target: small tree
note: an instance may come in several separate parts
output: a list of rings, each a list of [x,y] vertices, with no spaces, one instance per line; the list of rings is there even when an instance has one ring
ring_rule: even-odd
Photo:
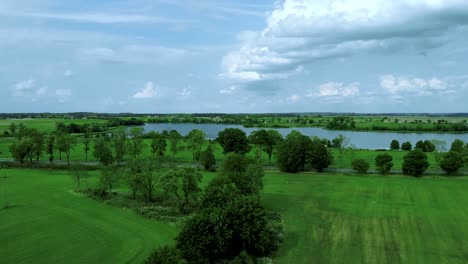
[[[343,153],[349,144],[349,138],[348,138],[341,134],[339,134],[336,138],[332,140],[332,144],[333,148],[335,148],[339,150],[340,158],[340,168],[344,167],[343,166]]]
[[[94,156],[102,165],[107,166],[113,163],[114,161],[114,157],[113,157],[111,148],[109,146],[109,140],[103,137],[101,137],[96,139],[96,141],[94,145],[94,150],[93,154]]]
[[[207,149],[202,153],[201,158],[201,162],[203,167],[208,171],[215,171],[216,169],[216,160],[211,145],[209,145]]]
[[[170,150],[173,155],[173,159],[175,159],[175,157],[179,149],[179,143],[182,138],[182,137],[179,132],[175,130],[171,130],[168,135],[168,137],[170,145]]]
[[[309,161],[312,167],[321,173],[326,168],[332,164],[333,160],[333,156],[323,143],[319,140],[314,140],[311,145]]]
[[[151,148],[151,152],[156,155],[160,157],[163,157],[166,151],[167,146],[166,139],[159,134],[158,134],[152,139]]]
[[[412,148],[412,144],[409,142],[404,142],[403,144],[402,142],[401,149],[401,150],[408,151],[410,151]]]
[[[189,149],[193,150],[192,151],[192,155],[193,161],[198,163],[199,161],[200,156],[201,152],[201,148],[205,140],[206,134],[202,131],[198,129],[193,129],[195,130],[190,131],[188,135],[187,136]]]
[[[46,151],[49,156],[49,162],[52,163],[53,163],[54,158],[54,154],[55,138],[54,134],[50,134],[47,136],[46,143]]]
[[[464,166],[464,163],[463,154],[457,151],[452,150],[445,154],[444,156],[440,163],[440,167],[449,175],[455,174],[456,172]]]
[[[391,144],[390,145],[390,149],[393,150],[399,150],[400,148],[400,146],[399,141],[395,140],[392,140]]]
[[[413,176],[417,177],[421,177],[424,172],[429,166],[429,164],[427,160],[427,155],[422,151],[418,149],[414,149],[416,150],[411,151],[404,157],[404,161],[402,167],[403,172],[404,174]]]
[[[123,160],[126,153],[127,147],[127,137],[126,130],[124,129],[120,129],[112,134],[112,141],[115,153],[115,161],[116,159],[118,165],[120,165]]]
[[[75,191],[80,191],[81,186],[81,182],[89,177],[88,171],[77,168],[75,168],[71,170],[71,176],[75,184]]]
[[[12,123],[14,122],[10,123],[9,128],[10,131],[13,136],[15,135],[17,130],[17,126],[16,123]]]
[[[363,174],[367,174],[369,167],[370,169],[370,163],[363,159],[357,159],[352,162],[352,166],[353,170],[357,171],[359,173]]]
[[[145,262],[145,264],[177,264],[184,263],[181,256],[180,252],[175,247],[163,246],[154,251],[150,256]]]
[[[83,139],[83,149],[85,153],[85,162],[89,161],[88,160],[88,154],[90,149],[91,139],[89,133],[86,133]]]
[[[312,147],[312,140],[308,137],[303,135],[297,131],[292,131],[286,138],[285,140],[278,145],[277,160],[281,171],[294,173],[296,172],[303,171],[309,159]]]
[[[120,178],[120,171],[114,168],[108,168],[101,171],[101,173],[100,182],[102,186],[109,190],[109,193],[112,193],[112,190],[115,185],[119,182]]]
[[[224,154],[231,152],[242,154],[249,152],[251,148],[249,144],[248,139],[245,132],[240,129],[236,128],[228,128],[219,132],[216,141],[222,146]]]
[[[375,163],[377,170],[382,174],[388,174],[393,166],[393,164],[392,160],[393,160],[392,156],[386,153],[384,154],[380,154],[376,156]]]
[[[132,156],[134,159],[142,153],[145,146],[143,140],[142,135],[143,137],[144,129],[141,127],[134,127],[131,129],[129,134],[131,139],[129,140],[128,147],[129,152]]]
[[[464,144],[465,145],[463,141],[459,139],[455,139],[452,143],[451,146],[450,151],[456,151],[462,153],[464,148]]]

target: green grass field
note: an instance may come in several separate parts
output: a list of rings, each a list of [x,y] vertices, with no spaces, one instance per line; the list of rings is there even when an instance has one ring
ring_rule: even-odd
[[[286,238],[280,250],[277,263],[455,263],[468,263],[468,209],[466,205],[468,201],[468,178],[427,177],[420,179],[401,176],[359,176],[300,174],[295,175],[276,173],[268,173],[265,178],[264,201],[269,209],[280,212],[284,218]]]
[[[18,125],[22,123],[29,128],[33,128],[37,129],[42,132],[51,132],[55,130],[57,122],[62,122],[66,125],[73,123],[80,125],[88,123],[104,123],[107,121],[103,119],[71,119],[49,118],[42,118],[38,119],[0,119],[0,132],[9,130],[9,126],[12,122]]]
[[[0,263],[136,263],[140,263],[149,255],[152,250],[160,245],[171,243],[177,232],[177,227],[171,224],[154,221],[143,218],[132,211],[108,206],[92,199],[77,195],[72,191],[73,185],[71,177],[65,172],[41,170],[0,170],[0,177],[5,171],[7,178],[7,198],[14,207],[9,209],[0,209]],[[4,202],[5,181],[0,179],[0,203],[3,208]]]
[[[388,176],[370,175],[366,176],[305,173],[291,174],[269,172],[265,175],[263,200],[267,208],[282,213],[285,226],[285,240],[274,263],[466,263],[468,259],[468,226],[464,223],[468,222],[468,177],[449,178],[432,176],[419,179],[401,176]],[[178,226],[145,219],[131,211],[109,206],[72,192],[73,184],[67,172],[43,170],[14,170],[2,170],[8,177],[7,182],[8,200],[16,207],[0,210],[0,263],[139,263],[158,245],[173,243]],[[4,203],[4,181],[0,181],[0,204]],[[213,177],[214,173],[204,173],[204,185]],[[89,184],[95,184],[98,173],[94,172]]]

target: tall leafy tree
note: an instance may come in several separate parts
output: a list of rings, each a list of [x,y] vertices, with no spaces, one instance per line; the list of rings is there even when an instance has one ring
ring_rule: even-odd
[[[318,171],[319,172],[323,172],[323,170],[332,164],[333,160],[333,156],[324,144],[319,140],[314,140],[311,145],[309,157],[309,161],[312,167]]]
[[[12,135],[15,135],[17,130],[17,126],[16,123],[12,122],[11,124],[10,122],[9,129]]]
[[[118,165],[120,165],[123,160],[126,153],[127,147],[127,134],[125,129],[121,129],[114,132],[112,134],[112,141],[114,149],[115,156],[115,160],[116,160]]]
[[[403,173],[409,175],[417,177],[421,177],[425,170],[429,167],[429,163],[427,160],[427,156],[423,151],[419,149],[414,149],[416,150],[411,151],[404,157],[404,161],[402,165],[402,167]]]
[[[402,142],[401,149],[401,150],[408,151],[410,151],[412,148],[412,144],[409,142],[404,142],[403,144]]]
[[[142,138],[144,130],[142,127],[132,127],[129,132],[130,138],[128,145],[128,149],[133,158],[136,158],[143,152],[144,146],[143,138]]]
[[[46,142],[46,151],[49,156],[49,162],[52,163],[53,163],[54,157],[55,139],[55,135],[52,133],[50,134],[48,134]]]
[[[400,149],[400,145],[398,140],[392,140],[390,145],[390,149],[393,150],[398,150]]]
[[[450,151],[456,151],[461,153],[463,152],[465,143],[461,140],[460,139],[456,139],[452,142],[451,146]]]
[[[87,163],[88,159],[88,154],[90,149],[91,141],[91,137],[88,131],[87,133],[85,133],[83,140],[83,149],[85,153],[85,160]]]
[[[211,145],[211,143],[203,153],[202,152],[201,158],[201,162],[203,167],[208,171],[215,171],[216,169],[216,160]]]
[[[240,129],[236,128],[227,128],[217,134],[219,135],[216,140],[222,147],[225,154],[232,152],[242,154],[244,154],[250,151],[251,147],[250,147],[246,133]]]
[[[192,157],[194,162],[199,162],[202,147],[206,137],[206,134],[202,131],[198,129],[194,129],[188,133],[187,137],[189,149],[193,150],[192,151]]]
[[[279,166],[282,171],[289,172],[296,172],[303,171],[305,166],[309,160],[310,155],[310,151],[312,147],[312,140],[308,137],[303,135],[297,131],[292,131],[286,138],[278,147],[278,153],[277,158]]]
[[[340,168],[344,167],[343,166],[343,154],[345,150],[349,144],[349,138],[348,138],[341,134],[339,134],[336,138],[332,140],[332,147],[338,149],[340,156]]]
[[[164,155],[166,151],[167,145],[166,139],[163,136],[158,133],[153,137],[151,145],[151,152],[154,154],[159,156],[160,157],[164,156]]]
[[[105,137],[100,137],[96,139],[94,146],[94,150],[93,155],[102,165],[106,166],[110,165],[114,162],[114,158],[110,146],[110,139]]]
[[[463,154],[457,151],[453,150],[450,151],[444,155],[440,163],[440,167],[449,175],[455,174],[457,172],[464,166],[464,163]]]
[[[175,159],[175,157],[179,149],[179,144],[182,139],[182,137],[178,131],[176,130],[171,130],[168,135],[168,137],[170,145],[170,150],[173,155],[173,159]]]

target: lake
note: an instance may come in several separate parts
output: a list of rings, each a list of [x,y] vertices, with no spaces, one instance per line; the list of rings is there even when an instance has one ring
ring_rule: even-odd
[[[321,128],[311,127],[301,127],[299,128],[270,128],[276,130],[284,136],[288,135],[292,130],[296,130],[307,136],[317,136],[321,138],[326,138],[331,140],[341,134],[348,138],[351,144],[360,149],[388,149],[392,140],[396,139],[401,143],[408,141],[414,146],[418,140],[430,140],[434,139],[446,141],[448,149],[455,139],[460,139],[467,143],[468,139],[468,134],[458,134],[418,133],[377,132],[349,131],[344,131],[326,130]],[[147,124],[144,126],[145,132],[155,131],[160,132],[167,130],[177,130],[180,134],[184,136],[194,129],[199,129],[205,132],[209,139],[215,139],[219,132],[227,128],[238,128],[244,131],[249,135],[252,131],[261,129],[263,128],[246,128],[240,125],[208,124],[191,124],[185,123],[181,124],[169,123],[160,123],[156,124]]]

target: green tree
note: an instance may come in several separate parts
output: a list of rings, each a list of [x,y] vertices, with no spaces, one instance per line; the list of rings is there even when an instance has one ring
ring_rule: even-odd
[[[465,143],[461,140],[460,139],[456,139],[452,142],[451,146],[450,151],[456,151],[462,153],[463,153],[464,149],[464,147]]]
[[[400,148],[400,146],[399,141],[395,140],[392,140],[390,145],[390,149],[393,150],[399,150]]]
[[[440,163],[440,166],[442,170],[443,170],[449,175],[455,174],[460,169],[464,166],[464,163],[463,154],[459,152],[454,150],[450,150],[449,152],[444,155]]]
[[[232,152],[240,154],[244,154],[250,151],[251,148],[249,144],[248,139],[245,132],[240,129],[236,128],[227,128],[218,133],[217,142],[222,146],[224,154]]]
[[[141,188],[143,179],[142,178],[142,172],[141,167],[142,163],[141,160],[137,159],[133,159],[129,161],[128,162],[128,163],[125,170],[124,181],[131,191],[132,195],[132,199],[135,200],[138,192]]]
[[[412,144],[409,142],[404,142],[403,144],[402,142],[401,149],[401,150],[408,151],[410,151],[412,148]]]
[[[94,146],[94,150],[93,155],[102,165],[107,166],[113,163],[114,161],[114,157],[113,157],[111,148],[109,147],[110,143],[109,139],[104,137],[100,137],[96,139]]]
[[[89,178],[89,174],[88,171],[77,168],[73,168],[71,171],[71,176],[75,184],[75,191],[80,191],[81,189],[81,182],[86,179]]]
[[[173,159],[175,159],[175,157],[179,149],[179,144],[182,138],[182,137],[178,131],[176,130],[171,130],[168,135],[168,137],[170,145],[170,150],[173,155]]]
[[[248,195],[255,194],[253,195],[259,194],[263,187],[263,176],[264,174],[262,165],[256,161],[241,154],[229,153],[224,161],[221,166],[220,171],[220,175],[227,178],[236,185],[242,194]]]
[[[359,173],[363,174],[367,174],[369,167],[370,169],[370,163],[363,159],[357,159],[352,162],[352,166],[353,170],[357,171]]]
[[[151,145],[151,152],[154,154],[160,156],[158,157],[163,157],[166,151],[167,146],[166,139],[159,134],[157,134],[157,135],[153,137]]]
[[[116,185],[119,182],[121,173],[118,169],[114,168],[107,168],[101,171],[100,181],[101,185],[107,189],[108,189],[109,193],[112,193],[112,190]]]
[[[128,147],[129,153],[133,156],[131,157],[136,158],[142,153],[145,146],[142,138],[144,130],[142,127],[133,127],[132,129],[131,127],[129,134],[131,139],[129,140]]]
[[[32,138],[26,137],[25,138],[19,139],[15,139],[15,140],[9,147],[10,152],[15,161],[19,162],[20,163],[24,163],[24,160],[28,157],[30,157],[30,161],[32,162],[32,147],[33,143],[31,139]]]
[[[215,171],[216,169],[216,160],[211,145],[211,143],[203,153],[202,152],[201,159],[201,163],[205,170],[210,171]]]
[[[416,150],[410,151],[406,156],[405,154],[404,161],[402,167],[403,172],[404,174],[413,176],[417,177],[421,177],[425,170],[429,167],[429,163],[427,160],[427,156],[423,151],[419,149],[414,149]]]
[[[114,149],[115,155],[115,161],[116,159],[118,165],[120,165],[123,160],[126,153],[127,147],[127,134],[125,129],[121,129],[112,133],[112,141]]]
[[[174,247],[164,246],[155,250],[145,262],[145,264],[179,264],[188,263],[184,260],[183,260],[181,255],[179,251]]]
[[[393,160],[392,156],[387,153],[383,154],[380,154],[376,156],[375,163],[377,170],[382,174],[388,174],[393,166],[393,164],[392,160]]]
[[[341,134],[339,134],[336,138],[332,140],[332,144],[333,148],[335,148],[339,150],[340,158],[340,168],[344,167],[343,166],[343,153],[349,144],[349,138],[348,138]]]
[[[264,148],[265,148],[265,152],[267,153],[269,160],[269,164],[271,164],[271,158],[273,154],[273,152],[276,146],[278,146],[278,144],[282,142],[283,138],[281,134],[276,130],[269,130],[267,131],[268,135],[268,139]]]
[[[266,146],[267,146],[269,140],[269,135],[267,131],[263,129],[259,130],[256,130],[252,132],[251,133],[248,138],[249,138],[250,143],[251,143],[257,146],[258,150],[258,159],[261,160],[261,154]]]
[[[31,138],[32,142],[32,152],[36,159],[36,161],[38,161],[44,150],[44,145],[45,145],[44,141],[45,139],[44,134],[35,129],[31,129],[29,133],[29,137]]]
[[[202,179],[202,175],[197,169],[193,168],[183,168],[179,169],[183,175],[182,180],[183,201],[180,208],[184,214],[188,213],[192,210],[197,207],[199,195],[201,191],[199,185]]]
[[[311,145],[310,152],[309,162],[310,162],[312,168],[316,169],[317,171],[321,173],[326,168],[332,164],[333,160],[333,156],[323,143],[319,140],[314,140]]]
[[[13,122],[9,124],[9,129],[10,131],[13,136],[15,135],[17,130],[17,126],[15,122],[14,124]]]
[[[89,161],[88,160],[88,155],[90,148],[91,143],[91,139],[89,133],[87,133],[84,135],[83,142],[83,149],[85,153],[85,162]]]
[[[296,172],[303,171],[306,164],[309,159],[310,153],[312,146],[312,140],[308,137],[303,135],[297,131],[292,131],[286,138],[283,142],[279,144],[278,148],[277,159],[279,166],[282,171],[289,172]]]
[[[77,139],[71,135],[69,134],[64,134],[63,137],[63,141],[61,146],[63,147],[63,151],[65,152],[67,160],[67,164],[70,165],[70,161],[71,151],[75,147],[77,143]]]
[[[153,158],[145,158],[140,161],[141,167],[141,184],[143,195],[145,199],[147,202],[151,202],[153,199],[153,193],[155,188],[158,181],[159,163],[157,159]]]
[[[46,141],[46,151],[49,156],[49,162],[52,163],[53,163],[54,157],[55,137],[55,135],[51,133],[51,134],[48,135]]]
[[[433,138],[432,143],[434,146],[434,158],[438,167],[440,167],[440,162],[441,160],[443,155],[447,150],[446,146],[447,146],[445,141],[441,140],[434,139]]]
[[[198,163],[200,158],[201,152],[201,147],[202,147],[206,137],[206,134],[202,131],[198,129],[193,129],[195,130],[190,131],[187,136],[189,149],[192,150],[192,154],[193,162],[197,162]]]

